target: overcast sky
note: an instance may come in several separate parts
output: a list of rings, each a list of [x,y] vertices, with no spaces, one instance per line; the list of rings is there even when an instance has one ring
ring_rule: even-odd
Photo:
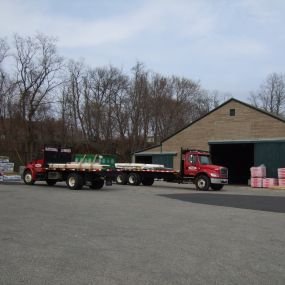
[[[60,54],[68,58],[77,59],[84,58],[86,63],[94,67],[112,64],[129,72],[130,68],[138,61],[143,62],[149,70],[155,71],[165,75],[177,75],[200,81],[205,89],[231,93],[234,98],[246,101],[250,91],[256,91],[268,74],[273,72],[285,73],[285,31],[285,0],[128,0],[21,0],[0,0],[0,37],[11,39],[14,33],[22,35],[33,35],[38,32],[57,37]]]

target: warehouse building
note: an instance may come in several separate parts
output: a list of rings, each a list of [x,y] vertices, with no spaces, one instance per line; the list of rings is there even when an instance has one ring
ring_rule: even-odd
[[[285,167],[285,120],[238,100],[232,98],[202,117],[170,136],[163,140],[160,144],[150,148],[135,152],[133,156],[133,161],[138,162],[163,164],[168,167],[176,169],[180,169],[180,156],[181,148],[203,149],[211,152],[213,163],[225,166],[229,168],[229,183],[234,184],[247,184],[250,177],[250,167],[264,164],[267,169],[267,177],[277,177],[277,168],[281,167]]]

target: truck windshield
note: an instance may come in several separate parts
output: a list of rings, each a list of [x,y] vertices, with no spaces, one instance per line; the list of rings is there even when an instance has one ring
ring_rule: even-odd
[[[199,156],[200,162],[202,165],[208,165],[212,164],[211,161],[210,157],[205,155],[201,155]]]

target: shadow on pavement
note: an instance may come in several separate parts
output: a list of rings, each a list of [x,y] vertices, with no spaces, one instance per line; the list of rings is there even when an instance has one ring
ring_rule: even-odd
[[[258,196],[248,195],[237,195],[221,194],[217,195],[209,194],[204,194],[183,193],[179,194],[162,194],[157,196],[160,196],[187,202],[202,204],[217,206],[233,207],[234,208],[248,209],[262,211],[276,212],[281,213],[285,213],[285,197]]]

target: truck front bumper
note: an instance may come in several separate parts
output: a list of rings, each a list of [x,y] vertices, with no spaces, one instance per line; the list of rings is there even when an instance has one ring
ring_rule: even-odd
[[[211,178],[211,184],[228,184],[228,179],[222,178]]]

